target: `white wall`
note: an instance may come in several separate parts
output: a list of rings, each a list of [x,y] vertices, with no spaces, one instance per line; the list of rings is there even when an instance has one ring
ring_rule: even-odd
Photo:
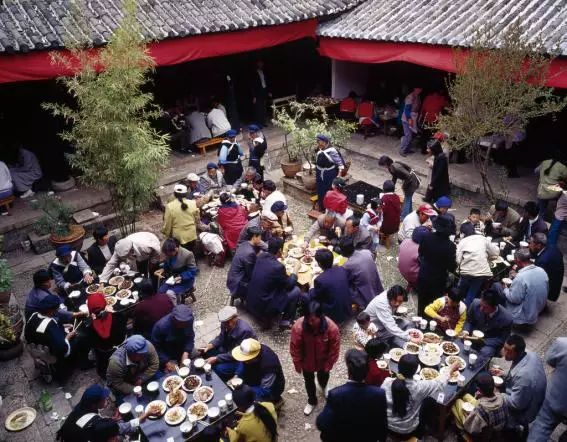
[[[332,97],[341,99],[347,96],[351,90],[355,91],[358,95],[362,95],[366,92],[368,79],[368,66],[365,64],[348,62],[337,60],[332,60]]]

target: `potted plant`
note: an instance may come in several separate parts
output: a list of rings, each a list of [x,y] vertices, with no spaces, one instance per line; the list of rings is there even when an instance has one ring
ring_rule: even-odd
[[[8,304],[10,300],[12,283],[13,279],[13,275],[8,263],[5,259],[0,259],[0,306]]]
[[[0,309],[0,361],[4,361],[12,359],[18,356],[22,353],[23,349],[21,338],[23,327],[23,318],[17,305],[8,305],[10,306],[5,306]]]
[[[73,210],[61,201],[59,197],[49,196],[37,200],[34,207],[43,211],[42,217],[36,222],[35,227],[36,232],[41,235],[50,234],[50,242],[56,247],[67,244],[72,246],[76,250],[80,250],[82,245],[85,234],[85,230],[82,226],[75,223],[73,219]]]

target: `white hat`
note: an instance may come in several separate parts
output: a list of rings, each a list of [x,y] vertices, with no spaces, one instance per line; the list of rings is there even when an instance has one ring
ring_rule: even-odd
[[[188,190],[186,186],[182,184],[176,184],[174,187],[174,192],[177,193],[187,193]]]
[[[194,182],[200,181],[199,180],[199,178],[197,174],[193,173],[189,173],[187,177],[188,180]]]
[[[256,143],[262,144],[264,141],[264,139],[260,137],[257,137],[253,139],[253,142]]]
[[[233,318],[238,315],[236,307],[232,306],[224,306],[218,313],[218,318],[220,322],[225,322]]]
[[[276,222],[278,221],[278,217],[272,212],[269,210],[265,210],[263,211],[262,212],[262,217],[263,217],[271,221],[275,221]]]

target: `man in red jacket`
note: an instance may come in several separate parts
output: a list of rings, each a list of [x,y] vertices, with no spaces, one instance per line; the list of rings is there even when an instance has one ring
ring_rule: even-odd
[[[295,369],[299,373],[303,373],[308,398],[308,402],[304,409],[305,416],[311,414],[317,404],[315,380],[315,372],[319,384],[326,394],[330,371],[338,359],[340,347],[340,335],[338,326],[329,318],[325,317],[320,304],[313,300],[308,306],[305,316],[297,320],[291,330],[290,351]]]

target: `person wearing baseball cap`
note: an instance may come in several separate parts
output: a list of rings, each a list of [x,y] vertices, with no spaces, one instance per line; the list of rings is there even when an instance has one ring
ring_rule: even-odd
[[[285,388],[285,379],[282,366],[276,353],[269,347],[252,338],[245,339],[231,351],[232,356],[239,364],[236,375],[242,379],[244,384],[252,388],[255,392],[258,400],[272,402],[278,402]]]
[[[224,306],[217,314],[221,326],[219,335],[217,336],[204,347],[198,350],[206,359],[206,362],[212,365],[216,373],[225,381],[233,377],[238,367],[238,363],[234,359],[231,354],[232,349],[239,345],[245,339],[251,338],[256,339],[255,333],[251,326],[245,321],[238,317],[238,313],[236,308],[232,306]]]
[[[174,199],[168,202],[165,207],[164,222],[162,232],[167,238],[174,238],[185,248],[192,251],[197,239],[197,227],[200,221],[200,214],[195,200],[188,196],[188,192],[194,192],[190,189],[194,178],[199,179],[196,174],[189,174],[188,179],[190,184],[190,188],[181,183],[174,185]]]
[[[330,138],[324,134],[318,134],[316,137],[318,150],[317,150],[315,163],[316,167],[316,178],[319,209],[322,213],[325,209],[323,201],[326,193],[330,190],[334,180],[340,173],[342,177],[345,170],[345,163],[340,153],[334,147],[330,146]]]
[[[206,194],[206,190],[201,182],[200,177],[195,173],[189,173],[187,176],[187,198],[192,199],[198,199]]]
[[[227,185],[233,185],[241,176],[243,172],[242,159],[244,159],[244,154],[242,148],[236,140],[237,131],[233,130],[229,130],[227,133],[227,138],[222,141],[219,153],[219,163],[224,169],[224,177]]]
[[[49,269],[57,287],[62,294],[69,293],[73,290],[80,288],[83,281],[87,284],[91,284],[94,280],[92,271],[88,265],[77,251],[73,250],[70,245],[64,245],[57,247],[55,260],[50,264]]]
[[[434,217],[438,214],[430,204],[424,203],[415,211],[413,211],[406,216],[398,233],[398,240],[400,243],[407,238],[411,238],[414,229],[419,226],[424,225],[428,227],[431,227],[430,217]]]
[[[111,388],[118,400],[124,396],[133,393],[134,387],[150,381],[157,374],[159,367],[159,358],[156,350],[153,344],[140,335],[132,335],[120,346],[116,349],[110,358],[106,375],[107,384]]]

